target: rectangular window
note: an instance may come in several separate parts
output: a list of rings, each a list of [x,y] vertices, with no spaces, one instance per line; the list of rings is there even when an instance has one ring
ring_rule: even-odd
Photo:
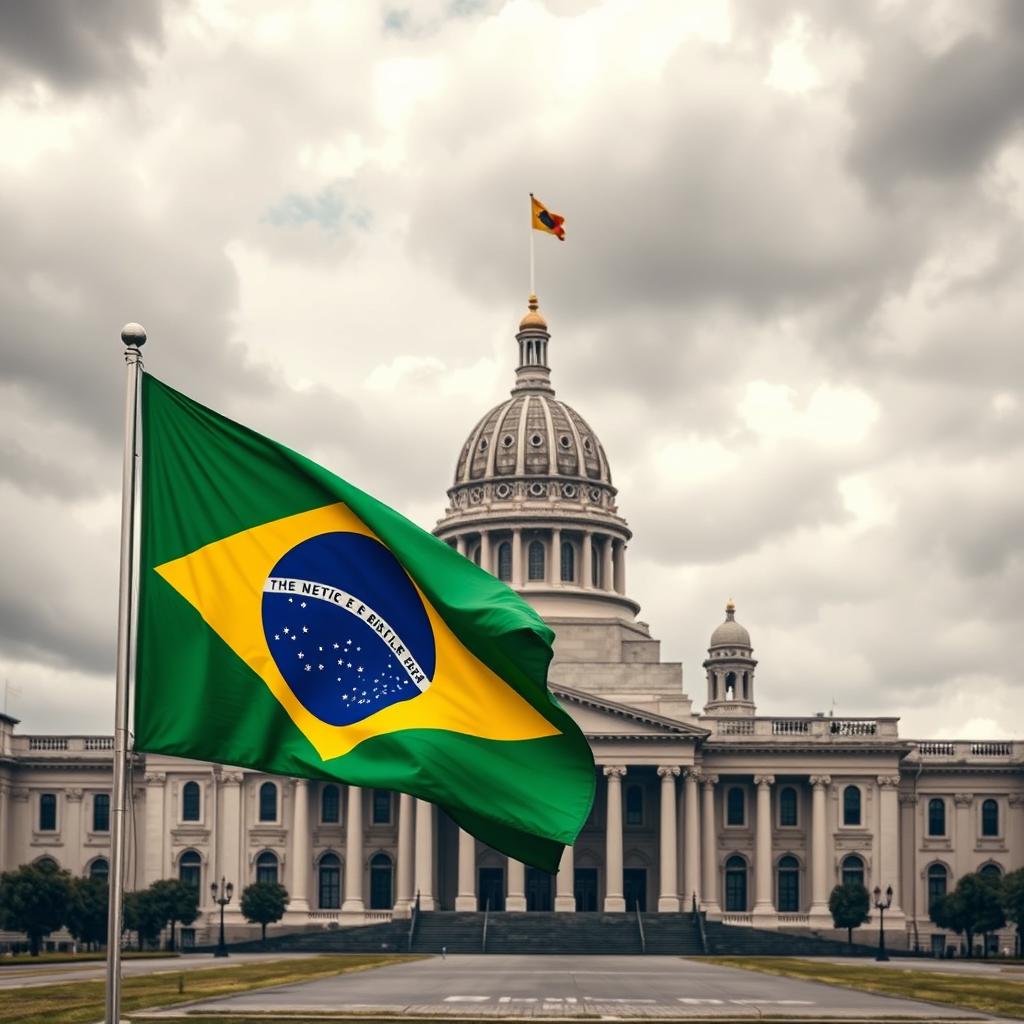
[[[57,798],[55,794],[51,793],[44,793],[40,795],[39,808],[39,831],[56,831],[57,827]]]
[[[392,795],[390,791],[374,789],[373,793],[372,810],[372,824],[391,824],[391,815]]]
[[[110,828],[110,798],[108,794],[95,794],[93,801],[93,832],[108,832]]]
[[[727,791],[726,822],[727,826],[743,826],[745,822],[745,795],[743,789],[739,787],[732,787]]]

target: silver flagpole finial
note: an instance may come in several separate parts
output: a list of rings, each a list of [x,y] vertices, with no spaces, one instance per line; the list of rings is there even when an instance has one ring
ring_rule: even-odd
[[[145,344],[147,337],[145,329],[138,323],[132,322],[125,325],[121,331],[121,339],[126,346],[138,348]]]

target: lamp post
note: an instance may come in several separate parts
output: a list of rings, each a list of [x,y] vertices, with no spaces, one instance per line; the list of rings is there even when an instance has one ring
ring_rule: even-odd
[[[228,957],[228,953],[225,942],[224,917],[224,908],[231,900],[233,893],[233,884],[229,882],[225,883],[223,876],[219,883],[215,882],[211,884],[211,893],[213,900],[220,908],[219,942],[214,957]]]
[[[884,929],[884,912],[892,905],[893,891],[891,884],[883,894],[879,886],[873,889],[874,905],[879,912],[879,943],[876,961],[886,961],[890,959],[886,951]]]

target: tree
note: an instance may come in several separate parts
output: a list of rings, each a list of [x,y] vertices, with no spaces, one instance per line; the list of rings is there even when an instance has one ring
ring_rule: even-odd
[[[277,882],[256,882],[249,885],[243,890],[241,898],[241,911],[247,922],[260,924],[262,929],[262,941],[265,942],[267,925],[279,921],[283,916],[289,898],[287,890]]]
[[[76,940],[84,945],[101,943],[106,939],[109,894],[107,880],[92,878],[77,878],[71,880],[70,894],[65,921],[68,931]]]
[[[848,933],[848,942],[852,945],[852,930],[868,921],[870,914],[870,898],[867,890],[860,882],[852,882],[836,886],[832,891],[829,901],[829,907],[835,928],[846,928]]]
[[[177,922],[187,926],[196,920],[198,913],[198,895],[195,888],[176,879],[163,879],[155,882],[150,886],[149,890],[163,925],[169,923],[171,927],[169,947],[172,951],[175,947],[175,926]]]
[[[1001,901],[1003,910],[1007,919],[1016,925],[1018,950],[1020,949],[1022,932],[1024,928],[1024,867],[1006,875],[1003,880]]]
[[[126,893],[124,903],[124,921],[126,929],[137,932],[138,948],[141,952],[146,942],[151,943],[156,941],[167,919],[162,916],[162,908],[159,907],[150,890]]]
[[[0,875],[0,926],[10,930],[23,932],[28,936],[31,955],[38,956],[42,938],[63,926],[70,893],[70,874],[48,860],[36,865],[26,865]]]
[[[1001,887],[999,881],[988,879],[975,872],[961,877],[958,881],[954,892],[935,901],[929,911],[930,919],[939,926],[964,936],[967,956],[973,956],[974,937],[979,934],[987,934],[1005,926],[1006,920],[1001,904]]]

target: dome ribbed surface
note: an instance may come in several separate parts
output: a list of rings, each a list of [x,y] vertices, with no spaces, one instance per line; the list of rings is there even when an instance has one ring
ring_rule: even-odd
[[[713,631],[708,648],[736,646],[749,648],[752,646],[749,631],[735,620],[735,610],[731,601],[726,610],[726,620]]]

